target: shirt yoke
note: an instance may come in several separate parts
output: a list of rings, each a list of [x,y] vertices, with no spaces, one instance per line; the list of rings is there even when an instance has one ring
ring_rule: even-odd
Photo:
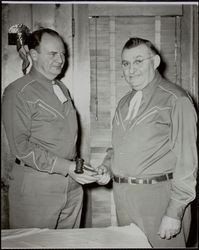
[[[118,102],[117,107],[116,109],[121,106],[124,102],[126,102],[129,97],[130,99],[131,94],[132,96],[132,91],[128,91]]]
[[[4,91],[4,96],[9,96],[9,98],[11,98],[19,94],[21,94],[24,96],[31,96],[32,91],[31,90],[39,89],[41,88],[39,82],[35,79],[30,78],[29,75],[24,75],[26,76],[23,76],[14,81],[7,86]]]
[[[170,82],[164,79],[163,79],[158,86],[159,89],[161,93],[167,96],[167,97],[171,96],[170,97],[175,99],[176,100],[180,98],[181,97],[188,97],[188,95],[186,91],[176,84]]]

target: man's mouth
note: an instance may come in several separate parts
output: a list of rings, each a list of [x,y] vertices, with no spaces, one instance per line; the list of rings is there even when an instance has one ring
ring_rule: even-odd
[[[62,65],[55,65],[52,67],[59,69],[63,68],[62,67]]]
[[[141,76],[138,74],[134,75],[130,75],[129,78],[135,78]]]

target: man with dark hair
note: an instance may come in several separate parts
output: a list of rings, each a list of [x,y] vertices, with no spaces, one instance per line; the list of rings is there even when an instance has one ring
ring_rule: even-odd
[[[98,169],[102,176],[98,181],[99,184],[106,184],[112,176],[113,180],[113,191],[116,208],[117,219],[120,226],[127,225],[133,222],[139,226],[145,233],[153,247],[185,247],[189,231],[191,218],[190,209],[190,202],[194,200],[195,196],[195,192],[197,169],[196,128],[196,113],[191,100],[186,92],[180,87],[168,81],[161,76],[157,69],[159,67],[161,59],[150,41],[137,37],[128,39],[122,51],[122,66],[125,79],[131,89],[118,103],[113,121],[112,142],[112,148],[108,150],[106,157]]]
[[[90,183],[97,180],[86,169],[82,175],[74,173],[76,165],[75,161],[76,153],[77,129],[78,131],[76,113],[68,90],[64,84],[56,78],[61,72],[65,62],[65,47],[62,39],[56,31],[49,29],[41,29],[34,32],[30,35],[28,44],[29,48],[29,55],[32,61],[32,68],[28,74],[18,79],[6,87],[3,97],[2,110],[2,118],[9,144],[12,154],[16,157],[15,164],[10,174],[9,191],[9,220],[10,228],[74,228],[79,227],[81,215],[82,207],[83,192],[81,184]]]

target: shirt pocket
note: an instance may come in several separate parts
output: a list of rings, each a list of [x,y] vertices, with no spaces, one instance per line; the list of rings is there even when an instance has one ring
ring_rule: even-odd
[[[33,119],[39,121],[51,121],[57,119],[57,115],[55,111],[55,110],[48,105],[44,103],[38,102],[36,106],[35,115],[34,113]]]

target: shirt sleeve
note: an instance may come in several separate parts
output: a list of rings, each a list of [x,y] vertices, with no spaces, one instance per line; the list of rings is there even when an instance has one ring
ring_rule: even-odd
[[[196,124],[197,116],[193,105],[188,97],[181,97],[176,100],[176,102],[172,112],[171,143],[172,150],[176,157],[176,165],[174,170],[172,183],[171,196],[170,202],[165,215],[178,219],[182,219],[186,206],[193,200],[195,199],[196,193],[195,189],[196,185],[197,171],[197,154],[196,139],[197,135]]]
[[[28,106],[26,101],[23,95],[20,91],[16,91],[8,87],[4,92],[2,103],[2,114],[3,122],[5,129],[10,149],[12,154],[22,161],[26,165],[35,169],[39,171],[47,172],[51,174],[55,173],[60,174],[66,176],[70,165],[71,161],[64,159],[58,157],[54,154],[41,147],[41,146],[34,143],[30,141],[31,135],[31,113]]]

